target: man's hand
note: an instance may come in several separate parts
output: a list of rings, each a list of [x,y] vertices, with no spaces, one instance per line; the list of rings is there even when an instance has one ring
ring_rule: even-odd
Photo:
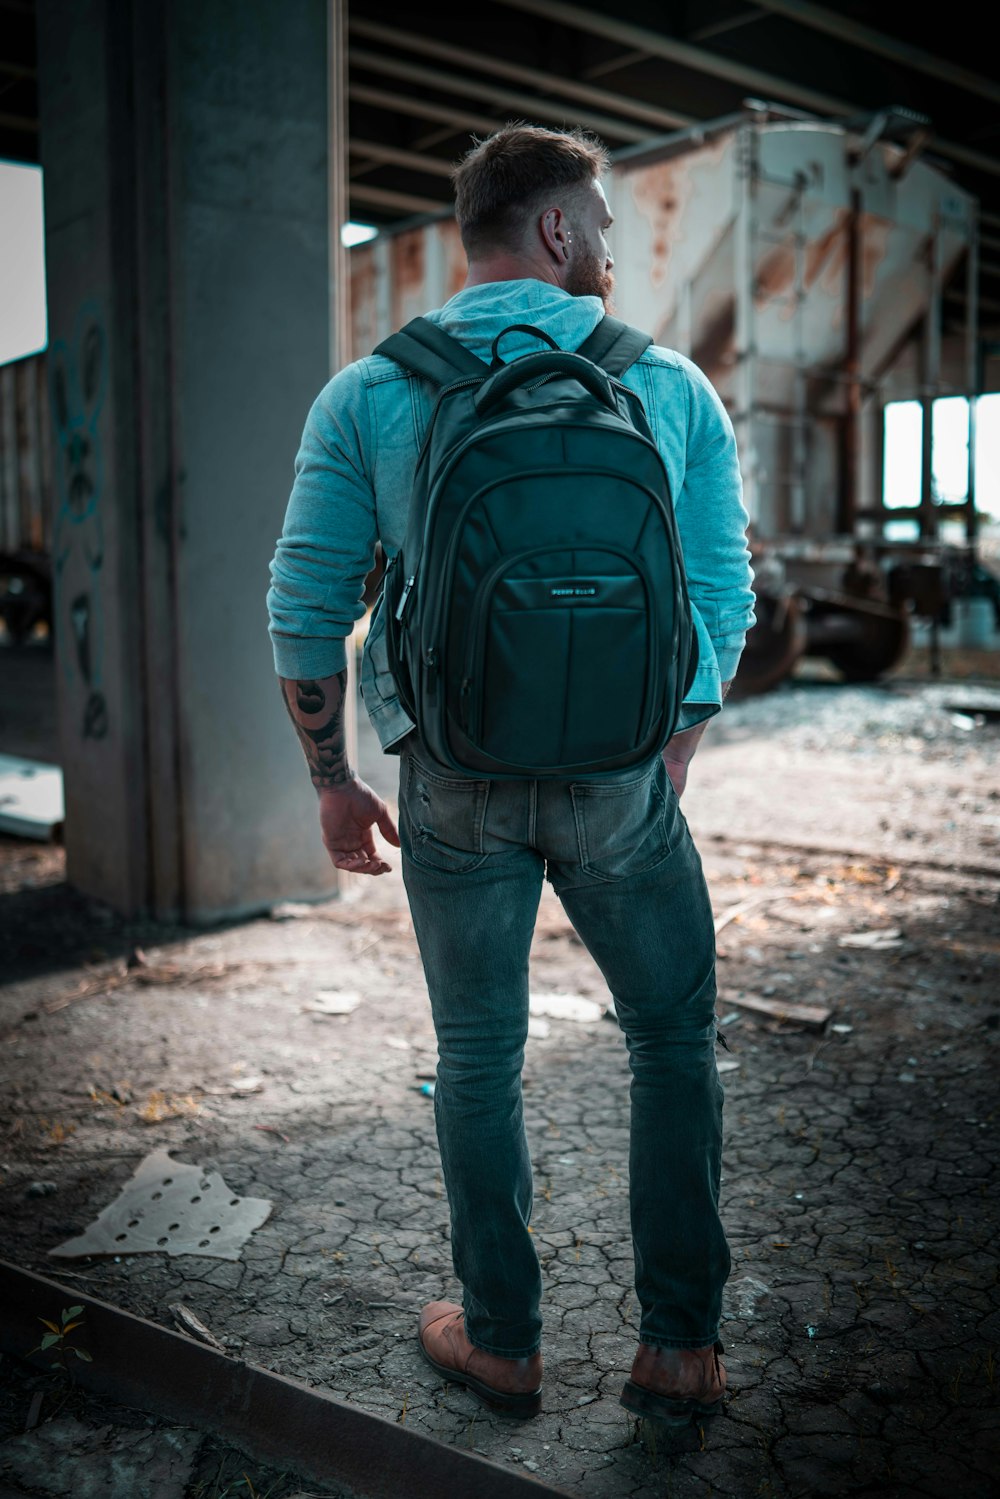
[[[662,752],[666,770],[679,800],[686,786],[689,764],[706,726],[701,724],[686,732],[673,736]]]
[[[336,868],[349,872],[373,875],[383,874],[391,868],[376,852],[372,830],[376,824],[388,842],[399,848],[398,832],[384,803],[351,769],[347,759],[344,725],[344,702],[348,679],[346,669],[329,678],[296,680],[279,678],[283,699],[304,751],[319,799],[323,842]]]
[[[679,800],[686,786],[689,764],[710,720],[706,720],[691,729],[674,735],[663,749],[662,755],[669,777]],[[732,684],[731,680],[722,684],[722,696],[724,700]]]
[[[335,786],[319,788],[320,817],[323,841],[335,867],[350,873],[379,875],[389,871],[391,867],[376,851],[372,828],[377,825],[385,840],[397,848],[400,843],[398,832],[385,803],[361,780],[352,774],[348,780]]]

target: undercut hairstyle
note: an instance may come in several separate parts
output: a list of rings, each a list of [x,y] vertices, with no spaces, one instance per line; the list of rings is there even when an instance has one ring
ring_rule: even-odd
[[[493,250],[519,250],[532,213],[548,206],[546,200],[563,191],[583,188],[607,171],[610,161],[607,149],[596,136],[584,130],[557,131],[513,121],[476,143],[451,172],[456,198],[456,216],[465,250],[471,259]]]

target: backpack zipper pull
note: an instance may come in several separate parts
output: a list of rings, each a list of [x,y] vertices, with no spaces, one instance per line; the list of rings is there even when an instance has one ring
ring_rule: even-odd
[[[406,581],[395,614],[395,618],[397,623],[401,622],[406,608],[409,596],[415,584],[415,575],[411,575]]]

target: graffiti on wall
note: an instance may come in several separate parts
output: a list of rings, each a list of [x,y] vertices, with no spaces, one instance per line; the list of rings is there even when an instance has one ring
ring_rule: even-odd
[[[108,709],[102,681],[103,643],[102,574],[104,547],[102,517],[103,463],[99,424],[108,378],[107,339],[95,306],[82,307],[72,345],[60,340],[49,348],[50,403],[56,446],[57,511],[53,549],[56,603],[56,629],[61,659],[68,682],[77,687],[81,705],[80,732],[84,738],[103,739],[108,733]]]

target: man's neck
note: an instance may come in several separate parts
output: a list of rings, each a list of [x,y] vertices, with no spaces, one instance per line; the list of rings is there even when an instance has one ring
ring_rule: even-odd
[[[504,253],[470,262],[464,289],[490,283],[527,279],[533,279],[562,288],[557,268],[529,258],[508,253]]]

